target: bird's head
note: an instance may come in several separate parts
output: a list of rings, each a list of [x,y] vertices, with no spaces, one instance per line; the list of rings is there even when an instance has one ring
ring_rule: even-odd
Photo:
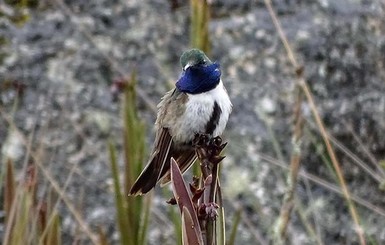
[[[187,70],[187,68],[197,66],[204,66],[211,65],[212,63],[208,57],[206,56],[204,52],[198,49],[192,49],[183,53],[180,59],[180,63],[183,69],[183,70]]]
[[[211,62],[204,52],[198,49],[191,49],[191,50],[184,52],[180,58],[180,62],[183,69],[181,76],[177,82],[176,86],[180,91],[191,94],[196,94],[203,93],[215,88],[219,84],[220,80],[221,72],[219,66],[219,64]]]

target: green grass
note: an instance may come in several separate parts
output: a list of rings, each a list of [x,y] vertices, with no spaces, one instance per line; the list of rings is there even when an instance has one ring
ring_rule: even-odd
[[[119,230],[121,244],[126,245],[141,245],[147,244],[147,231],[150,220],[151,194],[141,197],[128,196],[129,190],[142,170],[144,161],[145,143],[145,130],[143,122],[138,118],[136,106],[136,94],[135,90],[136,82],[136,74],[133,72],[130,79],[126,81],[123,91],[122,107],[124,147],[123,149],[124,159],[123,181],[121,181],[120,171],[117,160],[117,155],[114,143],[110,142],[108,146],[110,157],[111,170],[113,179],[114,187],[116,210],[117,215],[116,217]]]

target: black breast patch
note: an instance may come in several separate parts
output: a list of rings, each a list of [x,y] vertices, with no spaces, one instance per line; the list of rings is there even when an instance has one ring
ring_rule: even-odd
[[[212,135],[215,130],[217,125],[218,125],[221,113],[223,112],[216,101],[214,103],[213,112],[210,118],[210,119],[206,125],[206,132],[204,133]]]

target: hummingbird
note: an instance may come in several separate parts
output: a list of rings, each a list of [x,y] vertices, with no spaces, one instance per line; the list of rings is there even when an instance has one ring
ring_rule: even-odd
[[[196,49],[192,49],[183,53],[180,58],[180,63],[183,70],[174,88],[166,93],[158,105],[158,111],[155,125],[156,129],[156,136],[151,156],[147,164],[131,188],[129,195],[142,195],[152,190],[158,182],[163,186],[171,180],[170,169],[170,163],[171,157],[175,159],[182,173],[184,173],[193,164],[197,157],[193,144],[194,137],[199,134],[204,134],[212,138],[219,136],[223,133],[232,109],[232,104],[221,79],[221,73],[219,64],[210,60],[203,51]]]

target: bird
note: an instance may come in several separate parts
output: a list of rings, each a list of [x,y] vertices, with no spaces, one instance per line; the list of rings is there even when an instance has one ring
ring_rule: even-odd
[[[158,109],[157,118],[155,124],[156,134],[153,149],[148,162],[128,193],[133,196],[146,194],[150,191],[159,183],[163,186],[171,181],[170,166],[171,157],[175,159],[182,173],[184,173],[193,164],[197,157],[193,144],[195,136],[201,134],[214,138],[222,135],[233,107],[226,89],[222,81],[220,66],[217,62],[213,62],[208,58],[204,52],[198,49],[191,49],[183,53],[180,58],[180,64],[183,70],[173,89],[167,92],[162,98],[157,107]]]

